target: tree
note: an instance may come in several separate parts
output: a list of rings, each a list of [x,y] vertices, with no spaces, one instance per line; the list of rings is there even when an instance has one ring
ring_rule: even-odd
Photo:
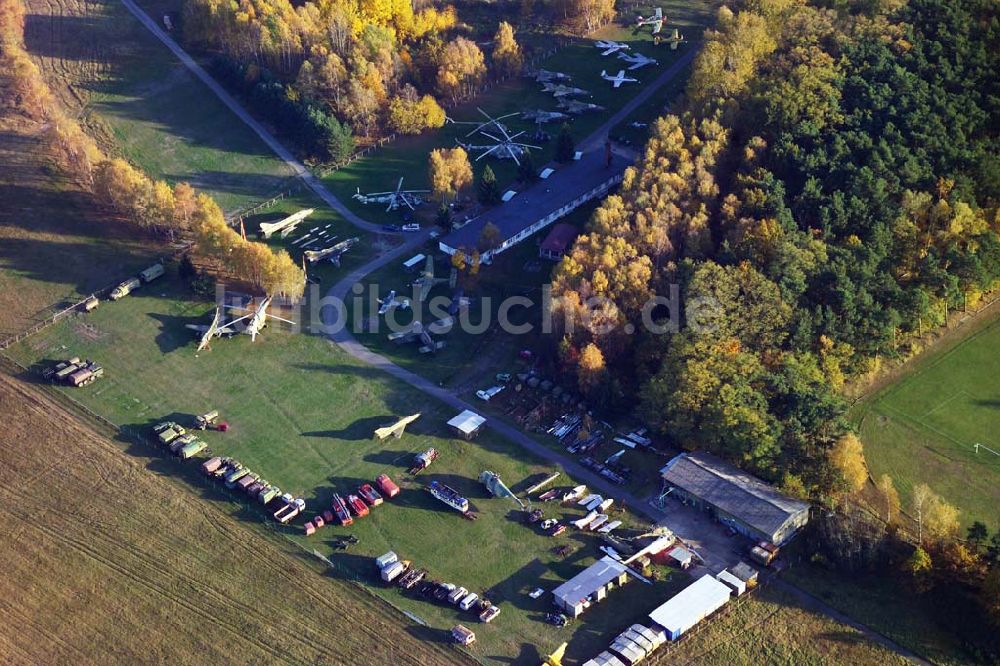
[[[883,519],[888,524],[893,522],[896,518],[898,514],[900,506],[900,499],[891,477],[887,474],[883,474],[879,479],[876,486],[882,498],[884,513]]]
[[[458,191],[472,183],[473,177],[472,168],[465,150],[460,147],[449,149],[434,149],[429,156],[429,177],[434,194],[439,197],[442,201],[455,195]]]
[[[980,552],[986,543],[988,536],[988,530],[985,524],[978,520],[973,522],[967,531],[967,539],[970,545],[975,552]]]
[[[522,65],[523,59],[520,47],[515,39],[513,27],[505,21],[501,21],[494,37],[494,48],[492,54],[492,61],[494,69],[499,76],[504,77],[513,76],[519,73]]]
[[[840,473],[848,493],[853,494],[859,492],[865,485],[868,479],[868,473],[865,461],[862,443],[854,433],[847,433],[838,440],[830,451],[830,462]]]
[[[912,509],[918,530],[917,540],[918,544],[923,544],[923,532],[927,513],[936,496],[927,484],[919,484],[913,488],[911,503]]]
[[[917,546],[904,564],[904,571],[911,576],[915,587],[918,592],[925,592],[931,587],[930,574],[932,569],[933,563],[929,554],[922,547]]]
[[[534,161],[533,155],[530,149],[525,149],[519,158],[518,171],[518,179],[524,183],[532,183],[538,180],[538,171]]]
[[[486,165],[481,175],[477,195],[479,202],[485,205],[490,206],[499,203],[501,195],[495,174],[490,166]]]
[[[563,124],[558,135],[555,148],[555,159],[561,163],[571,162],[575,154],[576,149],[574,140],[568,124]]]
[[[502,240],[502,235],[499,228],[491,222],[487,222],[484,226],[477,241],[477,249],[481,252],[486,252],[496,249],[500,244]]]
[[[940,542],[953,539],[957,536],[959,529],[959,510],[939,496],[934,496],[926,513],[925,526],[928,535]]]
[[[407,99],[404,92],[390,102],[388,113],[389,125],[394,131],[403,134],[418,134],[429,128],[437,128],[444,125],[446,113],[431,95],[425,95],[418,99]],[[416,96],[415,90],[408,86],[413,91],[411,95]]]
[[[592,342],[584,346],[579,355],[577,366],[578,383],[580,391],[586,396],[590,397],[597,388],[607,380],[607,374],[604,356],[599,347]]]
[[[436,224],[446,230],[451,230],[451,210],[448,204],[442,201],[437,211],[435,220]]]
[[[471,95],[476,90],[486,71],[483,53],[475,43],[463,37],[457,37],[446,45],[442,53],[437,73],[437,88],[440,93],[451,98],[453,102],[457,102],[461,97]]]

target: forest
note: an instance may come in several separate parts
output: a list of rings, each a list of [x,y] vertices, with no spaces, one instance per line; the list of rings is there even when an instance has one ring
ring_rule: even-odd
[[[485,81],[519,74],[524,55],[508,17],[532,27],[537,21],[560,31],[579,32],[592,29],[614,17],[614,0],[559,0],[492,7],[470,2],[467,19],[478,24],[464,23],[455,6],[403,0],[311,0],[302,4],[284,0],[242,0],[233,3],[214,0],[185,0],[183,18],[185,41],[201,50],[215,53],[214,74],[242,93],[249,103],[287,136],[295,140],[301,152],[321,160],[341,160],[353,151],[356,137],[369,139],[394,133],[413,134],[444,125],[444,106],[474,95]],[[495,15],[495,23],[482,24]]]
[[[791,493],[821,498],[844,487],[843,475],[828,461],[846,431],[840,390],[846,381],[876,370],[880,358],[904,353],[908,335],[943,323],[949,311],[974,303],[1000,279],[1000,160],[996,120],[1000,115],[1000,11],[990,0],[808,3],[791,0],[747,0],[734,9],[722,8],[694,67],[683,106],[657,122],[639,164],[627,172],[621,192],[605,201],[554,276],[553,288],[564,314],[581,323],[560,340],[559,357],[590,397],[624,408],[637,402],[644,417],[676,445],[709,449],[784,485]],[[643,306],[653,294],[668,294],[671,284],[679,284],[686,322],[675,334],[651,334],[641,325]]]

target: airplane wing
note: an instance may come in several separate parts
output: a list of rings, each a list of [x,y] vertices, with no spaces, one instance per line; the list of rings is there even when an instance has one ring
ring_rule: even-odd
[[[652,29],[652,34],[657,35],[655,34],[659,34],[662,29],[664,23],[660,22],[655,24],[654,25]]]
[[[614,79],[613,83],[613,87],[617,89],[618,88],[619,88],[623,80],[621,79]]]
[[[662,20],[663,16],[663,12],[661,7],[657,7],[655,11],[655,18],[658,19]]]

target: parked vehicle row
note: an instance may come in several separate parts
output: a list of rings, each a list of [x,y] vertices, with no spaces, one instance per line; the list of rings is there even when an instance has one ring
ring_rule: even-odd
[[[475,614],[481,622],[488,623],[500,615],[500,608],[488,600],[463,587],[434,580],[427,580],[428,573],[426,569],[413,567],[409,560],[400,560],[395,552],[391,551],[375,558],[375,563],[380,572],[380,577],[384,582],[398,585],[401,589],[408,590],[416,589],[422,597],[452,605],[463,611]]]
[[[336,522],[343,526],[349,526],[353,524],[355,518],[361,518],[369,515],[370,509],[381,505],[384,501],[383,495],[389,498],[395,497],[400,491],[399,487],[394,483],[388,475],[383,474],[376,478],[374,486],[368,483],[361,484],[356,493],[348,494],[346,498],[334,493],[330,508],[304,524],[305,535],[309,536],[315,533],[317,529],[329,524]]]

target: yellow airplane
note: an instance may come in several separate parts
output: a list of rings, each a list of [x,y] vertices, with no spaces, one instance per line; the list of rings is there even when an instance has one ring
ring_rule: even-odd
[[[566,650],[568,643],[563,643],[550,655],[547,658],[540,666],[562,666],[562,659]]]

